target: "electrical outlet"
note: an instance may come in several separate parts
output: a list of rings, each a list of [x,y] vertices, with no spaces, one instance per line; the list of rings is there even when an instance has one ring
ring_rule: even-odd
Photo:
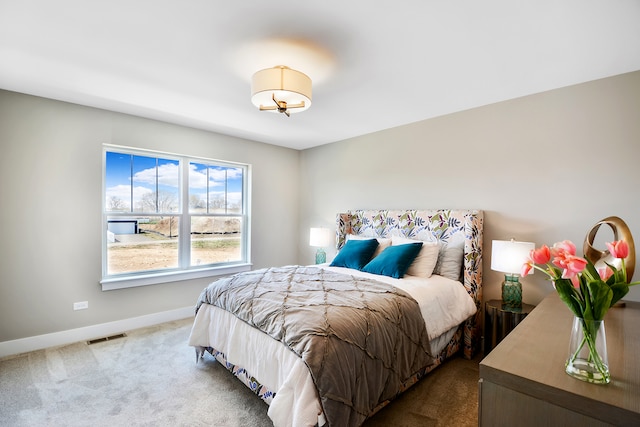
[[[73,305],[73,309],[75,310],[79,310],[88,309],[88,301],[84,301],[80,302],[75,302]]]

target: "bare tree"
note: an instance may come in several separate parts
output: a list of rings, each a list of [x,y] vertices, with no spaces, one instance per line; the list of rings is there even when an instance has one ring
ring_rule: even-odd
[[[153,192],[144,194],[139,204],[140,210],[144,212],[173,212],[177,211],[177,199],[175,193],[166,192],[160,191],[162,192]]]
[[[115,196],[110,196],[107,203],[107,210],[110,211],[126,211],[128,207],[123,200]]]
[[[222,195],[219,195],[215,196],[211,196],[209,203],[209,209],[224,209],[225,207],[225,197]]]
[[[201,198],[200,196],[194,194],[192,195],[191,195],[189,200],[189,204],[192,209],[204,209],[206,206],[206,201]]]

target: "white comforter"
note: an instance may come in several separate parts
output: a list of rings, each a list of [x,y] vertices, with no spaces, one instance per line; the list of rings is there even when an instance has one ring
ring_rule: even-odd
[[[188,344],[195,347],[212,347],[225,354],[229,362],[246,369],[265,386],[276,393],[269,407],[268,414],[276,427],[285,426],[311,426],[323,424],[322,410],[312,378],[304,362],[284,345],[258,330],[237,319],[234,315],[214,306],[203,304],[197,313]],[[410,276],[399,279],[376,275],[339,267],[323,266],[322,268],[342,273],[369,278],[394,285],[410,294],[418,303],[425,322],[434,355],[438,353],[450,339],[457,326],[476,312],[476,307],[472,299],[460,283],[440,276],[434,275],[427,279]]]

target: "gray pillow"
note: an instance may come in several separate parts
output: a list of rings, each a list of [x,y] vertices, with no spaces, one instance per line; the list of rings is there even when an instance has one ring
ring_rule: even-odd
[[[464,237],[460,234],[458,234],[447,242],[441,242],[440,249],[437,262],[435,267],[433,273],[453,280],[460,281],[461,276],[464,248]]]

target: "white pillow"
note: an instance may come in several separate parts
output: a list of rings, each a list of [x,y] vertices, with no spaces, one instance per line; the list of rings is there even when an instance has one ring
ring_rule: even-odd
[[[432,274],[438,258],[439,250],[440,245],[436,242],[423,241],[410,239],[398,236],[392,236],[392,245],[397,245],[415,243],[423,243],[422,247],[416,258],[409,267],[406,274],[413,276],[424,277],[429,278]]]
[[[372,259],[381,253],[387,247],[391,246],[392,242],[390,238],[370,237],[358,235],[348,234],[346,236],[346,240],[368,240],[376,238],[378,241],[378,246],[372,257]]]
[[[442,242],[442,243],[437,263],[434,269],[433,273],[456,281],[460,281],[463,260],[464,246],[465,241],[463,235],[459,234],[447,242]]]

